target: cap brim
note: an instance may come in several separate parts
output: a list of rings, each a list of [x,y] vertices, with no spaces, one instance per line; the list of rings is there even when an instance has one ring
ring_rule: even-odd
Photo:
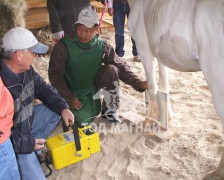
[[[96,23],[88,21],[84,19],[76,21],[75,25],[76,24],[81,24],[87,27],[88,28],[92,28]]]
[[[39,42],[36,44],[36,45],[30,48],[29,49],[34,52],[38,54],[43,54],[47,52],[49,48],[49,47]]]

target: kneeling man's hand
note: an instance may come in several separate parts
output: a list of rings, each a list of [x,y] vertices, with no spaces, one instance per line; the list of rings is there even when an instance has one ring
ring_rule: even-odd
[[[144,90],[148,89],[147,81],[142,81],[140,85],[140,87],[143,91]]]

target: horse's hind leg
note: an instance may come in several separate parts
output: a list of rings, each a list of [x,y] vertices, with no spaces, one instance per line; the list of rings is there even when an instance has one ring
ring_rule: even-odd
[[[224,60],[223,62],[224,52],[220,50],[220,53],[216,53],[216,50],[213,49],[217,47],[210,47],[210,52],[206,54],[201,55],[200,64],[211,93],[215,109],[217,113],[223,124],[224,126],[224,113],[223,109],[224,105],[224,82],[223,78],[224,68]],[[204,179],[207,180],[224,180],[224,151],[219,165],[216,170],[211,172],[207,174]],[[224,43],[223,42],[223,46],[221,42],[220,47],[224,47]]]
[[[224,71],[223,64],[224,61],[220,62],[221,61],[216,59],[216,61],[212,63],[214,63],[218,64],[214,66],[208,63],[210,65],[204,65],[202,61],[202,69],[204,69],[203,65],[204,66],[209,66],[214,68],[209,68],[207,67],[205,71],[203,71],[207,82],[209,86],[209,88],[211,92],[215,108],[216,111],[222,121],[223,125],[224,123],[224,113],[223,109],[224,105],[224,86],[223,77],[222,75]],[[220,162],[219,165],[216,170],[213,171],[208,173],[204,178],[203,180],[224,180],[224,151]],[[222,69],[223,67],[223,71]]]
[[[208,173],[203,179],[204,180],[223,180],[224,178],[224,153],[223,153],[220,163],[217,169]]]
[[[200,64],[211,93],[215,109],[217,113],[223,124],[224,126],[224,113],[223,109],[224,105],[224,83],[223,78],[224,66],[224,62],[222,58],[223,56],[224,58],[224,53],[211,53],[217,51],[212,51],[213,49],[214,48],[210,48],[210,53],[206,54],[206,59],[205,57],[200,60]],[[209,173],[205,176],[204,180],[224,180],[224,151],[219,165],[216,170]],[[223,46],[219,45],[221,46],[219,47],[224,47],[224,43]],[[203,57],[203,56],[204,55],[200,56]]]

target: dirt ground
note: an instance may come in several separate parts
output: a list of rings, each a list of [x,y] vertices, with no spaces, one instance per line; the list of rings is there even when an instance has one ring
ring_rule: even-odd
[[[59,170],[55,170],[53,166],[50,166],[53,171],[52,175],[47,179],[52,180],[58,179],[68,180],[66,179],[84,180],[200,180],[207,172],[212,170],[217,166],[224,148],[224,140],[223,125],[215,112],[209,90],[201,72],[191,73],[186,73],[170,70],[170,94],[169,96],[171,104],[173,117],[169,124],[169,130],[176,134],[167,140],[161,141],[154,137],[146,133],[130,132],[130,129],[117,131],[112,129],[114,125],[100,118],[95,119],[96,124],[103,123],[107,124],[105,133],[100,133],[101,151],[94,154],[89,158]],[[144,108],[144,93],[137,92],[129,86],[121,83],[121,106],[119,112],[125,112],[129,110],[138,113]],[[132,69],[140,78],[145,79],[144,71],[141,62],[136,62],[132,60],[131,47],[132,46],[129,34],[126,32],[125,37],[126,42],[125,46],[126,54],[124,59],[130,65]],[[49,58],[45,57],[40,61],[38,60],[33,64],[37,71],[48,81],[47,73]],[[114,46],[114,32],[102,33],[101,36]],[[60,125],[53,134],[63,133]],[[127,120],[122,123],[128,125]],[[42,168],[47,172],[46,168]]]

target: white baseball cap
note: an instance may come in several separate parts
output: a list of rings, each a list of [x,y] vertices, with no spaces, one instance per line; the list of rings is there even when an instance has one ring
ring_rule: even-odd
[[[34,52],[39,54],[43,54],[47,52],[49,48],[49,47],[37,41],[36,37],[34,36],[32,32],[24,28],[20,27],[15,27],[6,32],[2,39],[3,46],[2,47],[6,50],[4,51],[11,50],[21,50],[28,49]]]
[[[78,19],[75,23],[75,24],[79,24],[77,23],[85,25],[88,28],[92,28],[95,24],[99,24],[99,17],[97,13],[97,12],[91,10],[86,9],[82,10],[79,14]]]

